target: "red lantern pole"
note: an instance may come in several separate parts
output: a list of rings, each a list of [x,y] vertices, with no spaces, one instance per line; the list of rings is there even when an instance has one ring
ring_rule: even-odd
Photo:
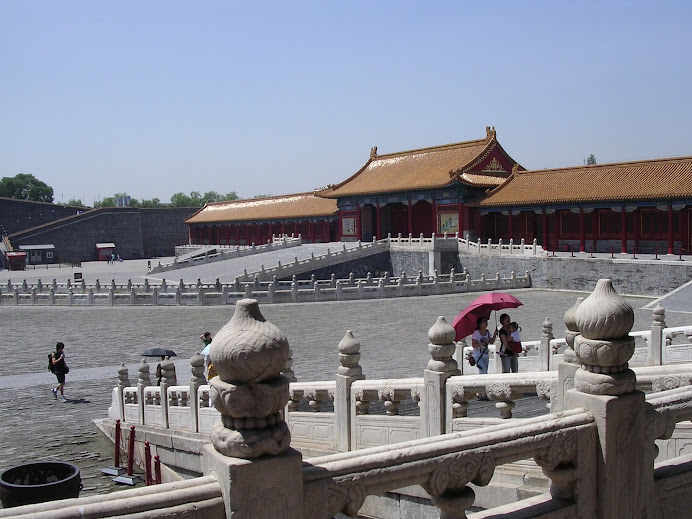
[[[150,444],[147,440],[145,443],[145,478],[147,486],[153,484],[152,472],[151,459],[151,451]]]
[[[121,423],[118,418],[115,425],[114,458],[114,467],[119,469],[121,460],[120,455],[121,429]]]
[[[160,459],[158,455],[157,455],[155,456],[154,457],[154,462],[155,480],[155,484],[161,484],[161,470]]]
[[[129,442],[128,451],[127,474],[129,476],[133,476],[134,455],[135,443],[135,426],[133,425],[130,430]]]

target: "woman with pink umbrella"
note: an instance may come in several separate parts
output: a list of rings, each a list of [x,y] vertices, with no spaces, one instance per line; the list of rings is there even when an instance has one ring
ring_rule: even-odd
[[[497,333],[497,329],[492,337],[488,329],[488,318],[483,316],[477,318],[477,324],[476,329],[472,335],[472,341],[473,351],[472,355],[480,374],[487,374],[489,362],[489,345],[495,340]]]
[[[517,298],[509,294],[496,292],[481,295],[465,308],[453,321],[453,326],[456,332],[456,340],[459,341],[472,334],[473,356],[481,374],[486,374],[488,367],[488,345],[495,340],[498,330],[491,337],[487,327],[488,319],[492,311],[507,308],[514,308],[523,305]],[[480,335],[474,338],[477,331]]]

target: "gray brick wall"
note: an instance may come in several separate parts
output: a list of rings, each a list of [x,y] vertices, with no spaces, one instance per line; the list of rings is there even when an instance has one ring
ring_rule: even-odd
[[[0,197],[0,234],[12,234],[23,230],[41,225],[63,218],[74,215],[84,208],[73,207],[40,202],[34,202]]]

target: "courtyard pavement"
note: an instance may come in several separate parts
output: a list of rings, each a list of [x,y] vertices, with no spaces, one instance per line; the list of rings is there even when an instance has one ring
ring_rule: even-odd
[[[203,346],[198,336],[207,329],[214,335],[230,318],[234,308],[230,306],[208,307],[61,307],[1,306],[3,362],[0,366],[0,417],[0,452],[4,453],[0,469],[37,459],[58,458],[76,463],[82,470],[86,495],[119,489],[97,471],[110,463],[112,444],[95,431],[92,420],[105,417],[110,403],[110,391],[117,381],[117,367],[121,361],[129,366],[131,381],[136,382],[140,353],[146,348],[160,346],[172,349],[179,355],[176,365],[179,382],[184,383],[190,378],[189,357]],[[361,364],[368,379],[421,376],[429,358],[427,332],[440,314],[450,320],[478,294],[462,294],[413,298],[261,306],[265,317],[284,331],[294,352],[294,371],[300,381],[332,379],[339,365],[337,345],[348,328],[361,343]],[[564,334],[563,313],[581,293],[526,289],[513,292],[525,305],[508,313],[523,327],[522,337],[526,340],[539,339],[543,319],[549,317],[554,324],[554,333],[558,338]],[[71,370],[67,377],[67,405],[55,400],[49,390],[56,383],[46,367],[47,356],[58,339],[66,344],[66,358]],[[651,298],[627,298],[635,308],[635,330],[650,328],[653,311],[642,309]],[[544,404],[534,398],[518,401],[515,416],[528,416],[545,411]],[[493,402],[472,402],[468,416],[497,416]],[[669,326],[689,324],[690,314],[667,312],[666,319]]]

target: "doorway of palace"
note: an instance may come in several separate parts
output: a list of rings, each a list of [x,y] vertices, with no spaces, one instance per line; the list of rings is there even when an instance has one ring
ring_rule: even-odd
[[[361,234],[360,239],[363,241],[371,241],[377,230],[377,217],[375,205],[368,204],[361,207]]]
[[[389,233],[393,237],[397,237],[400,232],[404,236],[408,236],[408,206],[402,203],[399,202],[395,203],[388,203],[380,208],[381,231],[379,239],[384,239]]]
[[[413,230],[412,232],[413,236],[418,236],[422,233],[427,237],[431,236],[434,230],[433,223],[433,210],[432,205],[429,201],[421,200],[414,203],[412,207]]]

